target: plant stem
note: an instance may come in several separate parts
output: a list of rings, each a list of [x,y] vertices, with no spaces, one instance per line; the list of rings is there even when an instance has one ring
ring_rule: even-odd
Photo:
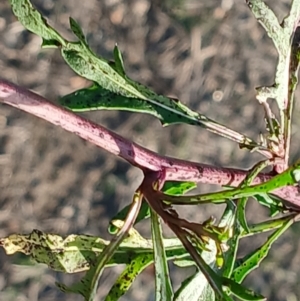
[[[0,101],[14,107],[46,120],[51,123],[59,126],[68,131],[73,133],[103,149],[126,160],[131,164],[145,171],[149,170],[154,171],[162,171],[166,181],[188,181],[205,183],[210,184],[237,186],[244,180],[248,173],[244,170],[211,166],[206,164],[191,162],[160,155],[149,150],[95,123],[73,113],[52,103],[35,93],[4,80],[0,79]],[[275,191],[272,193],[285,200],[287,205],[299,209],[300,207],[300,198],[297,187],[290,186]],[[273,176],[266,174],[259,174],[252,182],[253,185],[269,180]]]

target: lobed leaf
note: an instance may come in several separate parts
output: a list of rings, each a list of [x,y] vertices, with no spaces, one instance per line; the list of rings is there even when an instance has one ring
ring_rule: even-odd
[[[29,0],[10,0],[15,15],[24,26],[29,30],[43,38],[43,47],[59,47],[63,58],[66,62],[76,73],[98,85],[99,87],[80,91],[78,94],[72,94],[62,100],[62,104],[73,110],[110,109],[126,110],[147,113],[159,118],[164,125],[175,123],[183,123],[200,126],[220,135],[228,138],[237,142],[244,147],[252,148],[259,146],[249,138],[226,127],[208,118],[204,115],[190,109],[178,100],[159,95],[150,89],[135,81],[129,78],[125,73],[123,61],[120,50],[116,46],[114,52],[115,63],[111,63],[94,53],[87,44],[85,36],[82,30],[75,20],[70,17],[70,26],[78,41],[72,42],[65,39],[46,22],[36,9],[34,9]],[[87,96],[92,93],[95,103],[91,102]]]

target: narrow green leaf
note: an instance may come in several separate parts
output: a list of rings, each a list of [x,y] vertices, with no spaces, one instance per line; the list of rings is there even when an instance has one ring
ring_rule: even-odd
[[[196,183],[192,182],[182,182],[166,181],[164,185],[162,191],[168,194],[173,195],[182,195],[196,188],[198,188],[197,187]]]
[[[67,292],[71,292],[78,293],[83,295],[86,301],[93,301],[95,297],[99,281],[104,269],[106,264],[110,261],[122,242],[128,235],[132,229],[135,220],[137,216],[141,205],[142,199],[142,194],[140,190],[137,190],[134,195],[130,209],[122,227],[118,233],[112,238],[109,244],[105,246],[103,250],[97,258],[96,261],[91,264],[89,269],[79,283],[76,283],[68,287],[63,284],[57,284],[61,289]],[[141,236],[136,232],[133,233],[138,235],[138,239]]]
[[[173,264],[174,263],[177,266],[182,268],[185,267],[195,266],[196,265],[194,260],[191,257],[187,258],[174,260]]]
[[[232,280],[227,278],[223,278],[222,281],[223,290],[227,290],[231,292],[234,295],[244,301],[263,301],[267,299],[261,295],[254,292],[244,287]]]
[[[57,41],[58,44],[65,45],[65,41],[58,32],[54,29],[50,27],[45,18],[43,18],[39,12],[34,8],[29,0],[10,0],[12,10],[14,14],[22,24],[25,28],[41,37],[45,40]]]
[[[174,296],[174,301],[183,301],[187,300],[192,301],[196,301],[200,300],[207,301],[215,301],[215,294],[213,290],[209,284],[205,276],[201,271],[197,271],[195,274],[189,277],[183,281],[180,287],[176,292]],[[216,246],[214,241],[210,239],[207,246],[207,251],[202,251],[201,255],[207,264],[213,267],[214,265],[217,249],[216,251]],[[181,263],[181,260],[176,261]],[[183,263],[184,261],[187,259],[183,259]]]
[[[291,219],[287,221],[283,224],[281,228],[277,229],[273,234],[269,236],[266,242],[259,248],[246,256],[240,261],[239,265],[233,272],[231,278],[232,279],[237,283],[241,283],[249,273],[258,267],[259,267],[260,263],[265,259],[273,243],[290,227],[293,222],[293,221],[292,217]]]
[[[119,46],[115,45],[113,53],[114,54],[115,68],[118,73],[122,76],[126,76],[125,69],[121,52],[118,47]]]
[[[269,213],[271,217],[273,217],[284,210],[285,208],[283,205],[282,200],[275,196],[270,193],[261,193],[263,194],[253,196],[260,204],[268,208],[269,208]]]
[[[259,223],[255,224],[249,226],[249,233],[243,232],[242,233],[242,237],[246,237],[255,235],[256,234],[268,232],[280,228],[288,221],[292,218],[294,218],[296,213],[292,213],[290,214],[279,218],[267,220]]]
[[[215,301],[215,294],[212,288],[209,286],[207,281],[205,277],[201,272],[198,272],[193,275],[189,277],[182,283],[180,288],[176,293],[173,301]]]
[[[164,246],[162,233],[162,229],[158,215],[151,209],[151,226],[152,238],[154,249],[154,255],[155,277],[155,289],[156,295],[155,299],[162,301],[171,301],[173,296],[173,290],[171,285],[168,266],[167,259]]]
[[[239,242],[239,240],[241,233],[241,228],[237,216],[238,210],[236,204],[231,201],[229,201],[220,221],[219,226],[224,228],[231,234],[227,236],[226,246],[227,244],[226,250],[223,251],[224,263],[221,270],[222,276],[228,278],[231,276],[234,266],[236,259]]]
[[[236,254],[240,233],[234,229],[233,233],[233,237],[228,236],[224,236],[224,240],[227,237],[227,242],[229,246],[228,251],[224,251],[225,264],[222,270],[216,268],[215,260],[217,254],[217,250],[214,240],[209,240],[210,244],[206,247],[211,251],[203,251],[202,256],[205,261],[202,268],[205,269],[205,274],[209,276],[214,283],[222,297],[211,294],[211,290],[206,287],[209,286],[207,279],[200,272],[191,277],[183,283],[180,289],[176,292],[174,301],[177,298],[181,298],[177,300],[201,300],[206,300],[205,298],[211,298],[207,300],[232,300],[230,296],[232,294],[243,300],[260,301],[265,299],[264,297],[223,276],[230,276],[232,272],[236,257]],[[238,230],[240,227],[236,218],[236,205],[232,202],[228,202],[227,207],[219,224],[219,227],[226,229],[231,233],[230,229],[237,227]],[[205,281],[198,281],[194,281],[194,279],[204,277]]]
[[[72,18],[70,17],[69,19],[70,27],[72,31],[79,40],[84,43],[87,44],[85,36],[81,28],[77,22]]]
[[[133,282],[140,273],[148,266],[154,262],[153,245],[149,253],[143,252],[137,248],[129,252],[129,254],[133,254],[131,260],[127,263],[126,267],[122,273],[118,278],[114,284],[105,300],[108,301],[118,300],[121,296],[125,294],[130,287]],[[178,260],[190,257],[189,255],[178,239],[164,239],[163,243],[165,247],[166,255],[167,260]]]
[[[91,87],[79,90],[67,95],[63,96],[59,101],[61,105],[73,111],[77,112],[99,110],[116,110],[134,112],[141,113],[145,113],[153,116],[159,119],[162,123],[164,125],[175,123],[174,116],[165,109],[153,103],[149,103],[142,99],[127,97],[117,94],[105,89],[98,85],[94,83]]]
[[[153,254],[144,254],[140,254],[133,258],[132,260],[126,267],[122,273],[118,278],[110,290],[107,296],[106,295],[105,301],[116,301],[127,292],[130,287],[138,275],[148,266],[152,263],[153,263]]]

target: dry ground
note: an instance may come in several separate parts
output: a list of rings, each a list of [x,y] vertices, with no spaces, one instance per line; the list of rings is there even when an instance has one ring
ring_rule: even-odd
[[[88,1],[62,0],[34,0],[35,4],[60,32],[67,37],[72,38],[68,25],[68,17],[72,16],[81,24],[93,49],[106,58],[111,58],[113,46],[117,42],[124,55],[127,72],[133,78],[151,87],[157,92],[177,97],[194,109],[256,139],[264,126],[262,109],[256,101],[254,87],[272,84],[276,62],[276,51],[261,27],[255,20],[243,1],[225,0],[221,1],[171,0],[160,1],[140,0],[124,1],[120,0]],[[0,106],[0,237],[13,233],[26,233],[36,229],[63,234],[84,233],[107,237],[106,228],[109,218],[128,202],[141,180],[141,173],[124,162],[89,144],[77,137],[32,116],[6,106]],[[258,155],[239,149],[236,144],[197,128],[181,125],[164,128],[153,117],[117,112],[95,112],[84,115],[142,145],[160,153],[210,164],[248,168],[259,159]],[[0,68],[2,77],[33,90],[54,101],[59,97],[89,84],[65,66],[57,50],[41,50],[39,38],[28,32],[18,23],[12,14],[8,1],[1,0],[0,5]],[[77,275],[64,275],[52,272],[43,266],[19,266],[24,257],[13,256],[8,257],[0,249],[0,300],[17,301],[83,300],[77,296],[61,294],[54,284],[56,280],[71,283],[78,279]],[[248,278],[247,284],[273,301],[292,301],[300,299],[299,272],[300,255],[298,233],[300,228],[296,225],[278,242],[260,270]],[[148,269],[138,279],[130,291],[122,300],[153,300],[153,269]],[[299,104],[294,115],[293,145],[291,159],[299,158]],[[208,206],[184,212],[188,216],[199,221],[208,217],[210,213],[221,211],[218,207]],[[102,279],[98,301],[102,299],[121,269],[117,268],[106,273]],[[268,1],[282,19],[289,8],[286,1]],[[249,208],[248,216],[251,220],[263,217],[265,213],[253,203]],[[177,287],[185,276],[176,269],[172,269],[173,283]],[[149,235],[149,224],[144,224],[140,231]],[[259,242],[253,239],[244,245],[244,249]],[[208,191],[211,187],[201,186],[201,191]]]

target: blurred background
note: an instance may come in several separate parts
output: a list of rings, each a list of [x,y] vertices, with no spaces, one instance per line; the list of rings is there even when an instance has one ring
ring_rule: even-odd
[[[69,29],[69,17],[76,19],[82,27],[93,50],[109,60],[116,42],[123,53],[126,70],[130,77],[152,88],[158,93],[179,98],[183,103],[215,120],[257,140],[264,127],[263,111],[255,98],[255,87],[273,84],[277,55],[276,50],[262,28],[255,20],[244,1],[148,0],[92,0],[86,1],[64,0],[34,0],[34,4],[57,30],[69,39],[75,39]],[[34,229],[64,235],[82,233],[109,238],[107,227],[110,218],[120,209],[130,202],[134,192],[142,180],[141,172],[119,159],[69,133],[44,121],[7,106],[0,106],[0,237],[15,233],[29,233]],[[162,128],[159,121],[149,116],[119,112],[97,111],[83,115],[150,149],[162,154],[219,166],[249,168],[262,157],[239,148],[235,143],[195,127],[184,125],[178,125]],[[12,14],[8,1],[0,1],[0,63],[1,77],[32,90],[53,101],[66,94],[90,84],[76,74],[64,63],[57,49],[40,49],[41,39],[25,30]],[[0,300],[13,301],[83,300],[80,296],[62,294],[55,286],[54,281],[61,281],[69,285],[79,279],[80,274],[66,275],[54,272],[42,265],[28,265],[27,259],[20,255],[8,256],[0,248]],[[299,225],[294,225],[275,245],[261,267],[247,278],[246,285],[275,301],[295,301],[300,299],[300,288],[298,281],[300,274]],[[149,267],[138,278],[128,293],[122,300],[153,300],[154,287],[153,268]],[[212,215],[220,216],[223,206],[211,206],[192,208],[182,208],[181,213],[187,218],[200,222]],[[121,271],[122,267],[107,270],[102,278],[97,300],[102,300]],[[299,157],[299,106],[297,103],[293,121],[291,161]],[[250,221],[261,221],[268,213],[253,201],[248,207],[247,216]],[[195,271],[171,267],[172,281],[175,289],[179,287],[182,280]],[[285,1],[268,1],[281,21],[289,10],[289,3]],[[240,256],[265,241],[265,235],[242,241]],[[143,223],[137,228],[149,238],[150,228],[148,223]],[[200,184],[199,191],[206,192],[217,188]]]

